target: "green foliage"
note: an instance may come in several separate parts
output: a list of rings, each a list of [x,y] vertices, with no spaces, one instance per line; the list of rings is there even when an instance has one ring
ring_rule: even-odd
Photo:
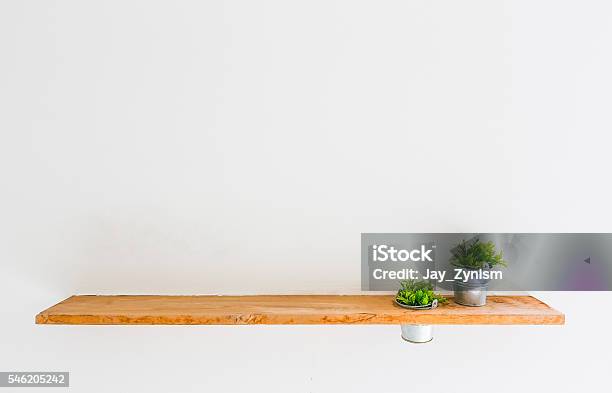
[[[502,252],[496,253],[495,244],[491,241],[484,243],[475,238],[469,241],[463,241],[451,250],[452,256],[450,260],[452,265],[459,267],[474,269],[492,268],[499,265],[506,267],[507,263],[503,258]]]
[[[432,284],[427,281],[401,281],[401,287],[396,296],[396,302],[410,306],[425,306],[431,304],[434,299],[437,299],[439,303],[444,303],[448,300],[440,295],[434,293]]]

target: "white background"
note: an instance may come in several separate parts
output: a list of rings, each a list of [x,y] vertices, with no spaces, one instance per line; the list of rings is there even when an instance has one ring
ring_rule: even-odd
[[[604,390],[608,384],[612,345],[609,311],[610,293],[546,293],[540,297],[567,314],[567,326],[439,327],[431,345],[408,345],[401,340],[398,326],[240,326],[236,327],[34,326],[34,314],[72,294],[160,293],[167,294],[240,293],[351,293],[359,291],[360,232],[611,232],[610,142],[612,97],[612,4],[607,1],[348,1],[5,1],[0,2],[0,370],[68,370],[74,392],[200,392],[204,391],[361,392],[428,391],[474,392],[474,387],[502,392]]]

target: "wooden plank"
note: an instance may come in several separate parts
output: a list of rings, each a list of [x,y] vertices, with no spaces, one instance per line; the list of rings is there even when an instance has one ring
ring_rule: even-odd
[[[484,307],[466,307],[455,304],[450,297],[449,303],[432,310],[416,311],[403,309],[394,304],[392,295],[279,295],[257,296],[133,296],[129,295],[109,296],[82,295],[71,297],[36,315],[36,324],[115,325],[135,324],[146,325],[233,325],[256,324],[460,324],[464,325],[479,324],[564,324],[564,315],[531,296],[491,296]]]

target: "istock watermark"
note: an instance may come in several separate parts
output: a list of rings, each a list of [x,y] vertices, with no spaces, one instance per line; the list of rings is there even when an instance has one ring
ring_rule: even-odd
[[[486,282],[490,290],[505,291],[576,291],[612,290],[612,234],[608,233],[363,233],[361,237],[361,285],[363,290],[397,290],[400,280],[428,280],[441,289],[453,289],[453,283]]]
[[[390,246],[385,244],[379,245],[376,244],[372,246],[372,260],[376,262],[395,261],[393,262],[420,261],[425,261],[434,262],[430,254],[432,254],[434,250],[432,248],[428,249],[425,245],[421,245],[420,249],[414,249],[410,250],[404,249],[397,249],[392,245]]]

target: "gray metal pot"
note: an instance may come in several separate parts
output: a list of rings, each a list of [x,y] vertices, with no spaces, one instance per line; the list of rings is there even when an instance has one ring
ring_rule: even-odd
[[[458,304],[468,306],[484,306],[486,303],[488,285],[490,280],[486,279],[470,278],[464,282],[465,281],[454,281],[453,285],[454,293],[454,301]],[[489,269],[477,269],[461,268],[465,271],[472,272],[480,270],[484,271]]]
[[[403,324],[401,327],[401,337],[406,341],[413,343],[425,343],[430,342],[433,338],[433,327],[430,325],[410,325]]]
[[[421,325],[401,324],[401,336],[405,341],[413,343],[427,343],[433,339],[433,327],[430,325]],[[428,310],[437,308],[438,304],[438,300],[434,299],[431,304],[419,306],[411,306],[400,303],[395,299],[395,304],[403,308],[414,310]]]

